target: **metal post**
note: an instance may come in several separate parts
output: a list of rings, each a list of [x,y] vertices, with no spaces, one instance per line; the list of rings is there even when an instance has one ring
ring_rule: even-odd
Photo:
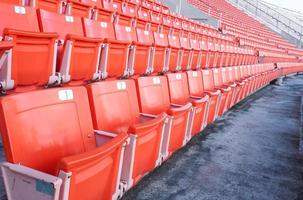
[[[259,1],[257,0],[256,2],[256,6],[255,15],[258,16],[258,11],[259,5]]]
[[[301,32],[299,33],[300,37],[299,42],[299,48],[302,48],[302,26],[301,28]]]
[[[176,11],[179,15],[181,12],[182,2],[181,1],[183,0],[179,0],[176,10]]]

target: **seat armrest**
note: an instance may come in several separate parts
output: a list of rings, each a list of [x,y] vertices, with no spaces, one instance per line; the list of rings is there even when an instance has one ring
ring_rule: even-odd
[[[236,87],[238,85],[234,82],[231,82],[230,85],[226,85],[232,87]]]
[[[104,131],[98,130],[94,130],[94,133],[98,135],[103,136],[112,137],[113,138],[117,136],[119,134]]]
[[[134,124],[131,126],[130,127],[128,132],[131,133],[142,135],[142,134],[150,132],[150,130],[151,130],[156,127],[162,123],[163,124],[167,116],[167,114],[166,113],[162,113],[156,116],[145,114],[138,116],[138,122]]]
[[[106,38],[104,38],[103,42],[106,43],[122,44],[127,45],[131,45],[132,43],[133,42],[118,40]]]
[[[133,44],[133,45],[140,46],[144,46],[151,47],[154,45],[152,43],[148,43],[138,42],[134,41]]]
[[[192,48],[188,47],[190,48],[184,47],[181,46],[180,49],[183,50],[192,50]]]
[[[209,96],[207,95],[206,95],[203,97],[190,96],[191,102],[194,106],[205,103],[206,102],[209,100]]]
[[[75,168],[86,165],[89,165],[89,163],[95,163],[97,159],[98,160],[104,158],[116,149],[127,143],[128,135],[127,133],[119,133],[116,137],[112,138],[105,143],[92,150],[76,155],[69,156],[62,159],[61,160],[58,167],[66,172],[70,172],[71,171]]]
[[[143,117],[151,118],[155,118],[158,116],[156,115],[145,113],[141,113],[139,114]]]
[[[179,104],[171,103],[171,106],[174,107],[182,107],[184,105]]]
[[[8,50],[12,48],[13,48],[14,45],[12,41],[0,41],[0,50]]]
[[[245,83],[241,81],[237,81],[236,84],[242,86],[245,84]]]
[[[59,178],[55,176],[39,171],[32,168],[27,167],[19,164],[15,164],[7,162],[3,162],[2,164],[1,162],[1,168],[6,167],[4,168],[8,168],[11,172],[17,173],[34,178],[34,179],[43,180],[47,182],[54,183],[55,183],[55,186],[59,186],[62,184],[62,180]]]
[[[98,147],[103,145],[108,142],[114,138],[118,136],[118,134],[116,133],[108,132],[100,130],[94,130],[96,143]]]
[[[55,199],[59,199],[60,190],[63,182],[61,178],[39,171],[19,164],[15,164],[7,162],[2,162],[1,167],[2,174],[6,187],[7,195],[8,199],[19,199],[22,195],[23,199],[41,199],[41,193],[47,194],[48,198]]]
[[[246,84],[242,81],[237,83],[242,86]]]
[[[170,48],[166,45],[158,44],[154,43],[153,46],[154,47],[159,47],[166,48]]]
[[[78,40],[83,42],[96,43],[102,43],[103,41],[103,39],[101,38],[92,38],[78,35],[72,34],[67,34],[66,36],[66,40]]]
[[[171,108],[167,111],[168,114],[174,116],[182,114],[185,112],[189,111],[192,107],[192,104],[190,103],[188,103],[185,105],[171,104]]]
[[[231,88],[229,87],[223,87],[219,88],[215,88],[221,91],[222,92],[227,92],[231,91]]]
[[[33,37],[48,38],[54,38],[54,39],[58,38],[58,34],[57,33],[43,32],[39,32],[25,31],[13,29],[5,29],[4,31],[4,35],[20,35],[29,37]]]
[[[203,98],[203,97],[191,95],[190,98],[195,99],[199,99]]]
[[[222,92],[219,90],[208,91],[210,90],[204,92],[210,96],[217,96]]]

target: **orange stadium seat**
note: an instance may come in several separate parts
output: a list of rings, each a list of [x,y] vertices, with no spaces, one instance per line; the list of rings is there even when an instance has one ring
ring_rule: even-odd
[[[130,142],[126,149],[122,168],[121,183],[126,184],[124,188],[128,189],[139,181],[144,175],[152,170],[161,163],[161,158],[160,153],[164,127],[164,123],[166,119],[166,113],[161,113],[154,115],[140,113],[137,98],[135,80],[107,80],[97,83],[91,84],[87,86],[93,118],[94,128],[111,134],[129,134]]]
[[[92,18],[93,14],[93,7],[96,6],[97,6],[97,2],[92,1],[74,0],[68,0],[67,9],[66,14],[76,17]]]
[[[303,51],[269,30],[263,25],[224,0],[190,0],[186,1],[219,21],[217,27],[207,24],[209,21],[195,20],[173,12],[160,0],[1,0],[0,7],[0,129],[6,160],[0,166],[8,199],[75,200],[118,200],[147,174],[171,157],[173,153],[185,146],[190,139],[203,131],[206,126],[212,123],[239,102],[279,78],[303,71]]]
[[[186,144],[187,140],[186,134],[188,133],[188,126],[189,120],[192,104],[188,103],[185,105],[175,105],[170,102],[169,92],[169,88],[166,76],[149,76],[147,77],[140,77],[136,79],[139,102],[140,111],[144,113],[155,115],[165,112],[168,116],[168,124],[166,129],[164,133],[161,153],[162,155],[162,159],[164,160],[171,156],[173,152],[179,149]]]
[[[158,33],[154,32],[154,43],[155,47],[154,58],[153,72],[158,73],[162,73],[168,71],[169,61],[170,63],[170,52],[168,38],[166,34],[162,33]]]
[[[57,13],[62,14],[64,14],[66,10],[66,3],[64,1],[58,0],[31,0],[31,5],[36,8],[41,9],[47,10],[48,11]]]
[[[216,119],[218,116],[219,109],[221,105],[221,91],[217,89],[216,88],[214,84],[214,79],[213,75],[212,70],[207,69],[203,69],[202,72],[202,77],[204,89],[205,93],[209,95],[210,97],[209,111],[207,120],[207,124],[209,124],[216,120]]]
[[[102,39],[96,39],[85,37],[82,25],[81,18],[66,15],[62,15],[54,13],[39,9],[38,14],[40,23],[41,31],[46,32],[57,32],[59,35],[59,50],[57,71],[60,73],[60,77],[63,83],[71,82],[71,84],[74,82],[83,82],[100,79],[101,75],[99,72],[99,62]]]
[[[201,71],[199,70],[197,71],[188,71],[186,72],[188,80],[189,94],[192,99],[194,99],[198,100],[201,104],[201,106],[195,106],[195,104],[192,105],[194,105],[193,109],[194,108],[193,112],[195,116],[193,123],[192,134],[193,135],[195,135],[202,131],[206,126],[207,125],[207,121],[209,110],[209,103],[210,99],[209,95],[205,93],[203,84],[202,75]]]
[[[227,110],[227,105],[231,95],[232,95],[232,91],[230,87],[223,84],[222,78],[222,74],[220,69],[216,68],[212,70],[212,72],[214,80],[214,84],[215,88],[220,90],[221,92],[221,102],[218,113],[218,116],[222,116]]]
[[[119,193],[118,188],[117,181],[120,175],[121,162],[123,149],[123,144],[126,140],[128,134],[122,133],[115,135],[103,134],[98,131],[94,131],[92,122],[87,93],[85,87],[74,87],[56,88],[45,90],[40,90],[17,94],[10,95],[1,99],[0,104],[0,116],[1,121],[0,126],[6,157],[9,163],[4,166],[5,172],[3,175],[10,184],[18,180],[17,187],[11,190],[9,195],[14,199],[27,199],[38,198],[34,194],[39,195],[40,189],[36,190],[36,183],[39,181],[47,187],[47,183],[56,183],[56,188],[50,190],[49,195],[58,197],[60,190],[63,194],[68,195],[68,199],[78,200],[89,199],[97,199],[101,197],[105,199],[117,198]],[[18,175],[7,176],[11,173],[17,173],[21,179],[14,179]],[[69,189],[62,186],[69,181]],[[57,180],[59,176],[63,182]],[[30,187],[28,183],[32,183]]]

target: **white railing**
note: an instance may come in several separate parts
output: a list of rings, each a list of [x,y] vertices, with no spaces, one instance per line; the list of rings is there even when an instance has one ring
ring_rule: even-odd
[[[270,27],[275,27],[275,29],[278,29],[287,33],[293,37],[298,40],[298,46],[301,46],[301,42],[303,34],[303,26],[294,20],[287,16],[283,14],[280,10],[268,5],[265,3],[259,0],[229,0],[232,4],[252,14],[258,18],[262,19],[262,20],[270,25]]]

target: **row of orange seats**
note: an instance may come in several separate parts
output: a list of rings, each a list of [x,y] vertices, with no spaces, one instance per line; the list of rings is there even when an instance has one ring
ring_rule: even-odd
[[[37,190],[37,180],[56,186],[51,193],[55,199],[116,199],[133,186],[146,174],[170,157],[172,153],[184,146],[193,136],[201,131],[206,125],[211,123],[233,105],[258,89],[266,85],[278,76],[278,72],[273,65],[250,65],[171,73],[161,76],[148,76],[122,80],[116,79],[110,79],[89,84],[85,86],[67,86],[33,91],[8,95],[1,98],[1,121],[0,125],[5,153],[8,163],[2,164],[8,195],[14,199],[20,199],[21,195],[27,199],[35,199],[44,192]],[[9,187],[13,182],[18,182],[14,188]],[[24,185],[32,182],[32,188]]]
[[[103,79],[109,77],[127,77],[136,74],[144,74],[159,73],[181,69],[191,69],[249,64],[253,64],[257,62],[257,57],[254,51],[245,50],[244,51],[237,47],[221,45],[224,51],[218,51],[218,44],[213,45],[210,38],[206,39],[203,35],[197,34],[192,37],[183,35],[187,31],[182,31],[180,35],[176,34],[167,34],[111,22],[110,20],[98,21],[50,12],[41,9],[35,10],[34,8],[17,6],[6,4],[1,4],[1,17],[3,21],[0,25],[0,30],[3,30],[4,41],[12,41],[18,48],[12,48],[12,56],[15,61],[11,63],[7,63],[6,68],[13,68],[12,73],[7,73],[1,90],[11,89],[17,86],[51,85],[69,82],[72,76],[72,81],[95,80]],[[40,61],[44,63],[36,63],[37,66],[33,67],[31,62],[28,62],[28,56],[43,56],[48,59]],[[24,40],[28,40],[25,46],[32,45],[37,54],[29,54],[24,51]],[[93,77],[83,74],[84,68],[88,68],[95,73]],[[36,78],[42,71],[47,71],[48,77],[44,77],[37,82]],[[23,72],[25,75],[30,67],[32,69],[32,77],[23,78]],[[58,60],[55,65],[50,64],[52,60]],[[14,22],[10,21],[13,16]]]
[[[132,187],[146,174],[164,162],[176,151],[185,145],[190,139],[227,110],[253,92],[267,84],[278,76],[278,72],[273,65],[250,65],[170,73],[160,76],[156,75],[139,77],[131,79],[110,79],[81,86],[68,86],[49,88],[8,95],[0,99],[0,125],[5,153],[8,162],[1,165],[8,195],[14,199],[47,199],[50,195],[55,199],[91,199],[116,199],[121,197],[126,191]],[[45,188],[52,188],[51,192],[37,189],[42,183]],[[14,183],[15,187],[9,187]]]
[[[118,199],[144,176],[165,161],[176,151],[181,148],[193,137],[238,102],[279,76],[280,71],[272,64],[249,65],[255,62],[256,56],[232,52],[222,52],[191,48],[186,48],[179,43],[189,41],[194,44],[202,44],[203,40],[192,39],[181,35],[167,34],[106,21],[101,21],[60,14],[43,10],[0,3],[0,30],[3,31],[4,40],[0,42],[0,69],[1,91],[7,94],[0,98],[0,130],[7,162],[1,164],[2,174],[9,199],[42,199],[79,200]],[[206,69],[206,64],[198,64],[218,61],[232,65],[241,63],[246,65],[212,68]],[[100,37],[89,37],[95,35]]]
[[[288,42],[280,36],[275,34],[272,32],[262,24],[247,15],[225,1],[223,0],[209,2],[203,1],[199,1],[191,0],[190,3],[205,11],[208,9],[213,9],[216,11],[213,13],[222,13],[219,15],[213,15],[221,21],[221,28],[223,29],[223,33],[229,33],[236,37],[240,37],[241,39],[245,39],[250,40],[252,44],[247,46],[255,47],[257,51],[272,48],[273,52],[278,51],[284,51],[284,56],[274,55],[276,56],[268,56],[268,58],[261,58],[260,62],[295,62],[299,60],[296,58],[284,58],[287,57],[287,48],[280,48],[280,44],[287,45],[289,48],[294,46]],[[261,46],[265,47],[260,49]]]

